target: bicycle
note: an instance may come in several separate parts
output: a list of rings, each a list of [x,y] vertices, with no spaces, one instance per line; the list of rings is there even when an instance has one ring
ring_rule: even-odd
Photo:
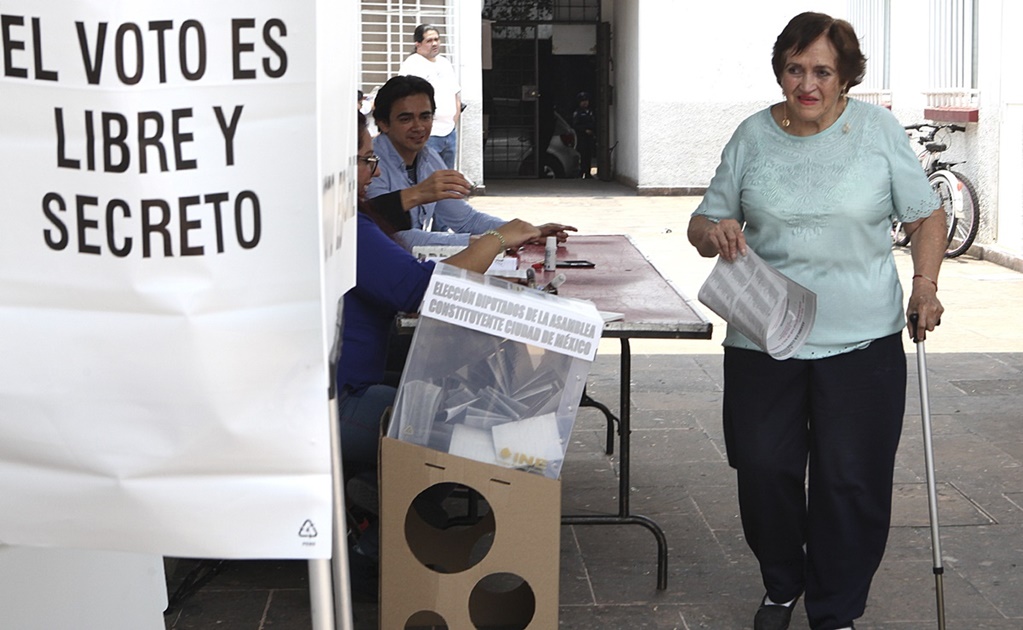
[[[940,155],[949,148],[946,143],[934,142],[935,136],[941,129],[950,133],[966,131],[964,126],[953,124],[939,124],[923,123],[905,126],[910,136],[924,148],[916,154],[931,184],[938,194],[946,212],[948,239],[945,258],[954,258],[966,252],[973,243],[977,235],[979,226],[979,206],[975,187],[971,181],[960,173],[951,169],[959,162],[946,162],[939,159]],[[910,238],[905,232],[900,221],[894,220],[891,231],[893,243],[898,246],[908,245]]]

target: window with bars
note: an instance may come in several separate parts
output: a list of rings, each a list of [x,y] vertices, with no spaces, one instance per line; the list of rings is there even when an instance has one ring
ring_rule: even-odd
[[[457,35],[454,31],[453,13],[446,0],[363,0],[361,4],[362,64],[362,89],[368,94],[381,86],[391,77],[397,74],[402,61],[415,51],[413,33],[418,24],[429,23],[438,27],[441,38],[441,51],[458,69],[457,48]]]
[[[497,22],[600,22],[600,0],[484,0],[483,9],[483,17]]]
[[[554,8],[554,21],[599,21],[600,15],[600,7],[599,0],[556,0]]]
[[[962,122],[976,121],[979,93],[977,86],[977,16],[978,0],[931,0],[928,13],[929,41],[929,87],[925,92],[927,99],[926,117],[933,120],[944,120]]]
[[[867,69],[862,83],[851,90],[850,94],[858,99],[888,107],[891,107],[890,73],[890,0],[848,0],[847,5],[848,20],[853,26],[861,42],[861,50],[867,59]]]

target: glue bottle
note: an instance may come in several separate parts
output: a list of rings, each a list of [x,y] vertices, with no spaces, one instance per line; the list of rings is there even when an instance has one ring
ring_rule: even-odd
[[[547,236],[545,245],[544,268],[545,271],[554,271],[556,268],[556,260],[557,240],[556,236]]]

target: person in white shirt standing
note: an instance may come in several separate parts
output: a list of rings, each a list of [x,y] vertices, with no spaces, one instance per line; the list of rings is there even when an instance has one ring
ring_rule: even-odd
[[[425,79],[434,87],[436,107],[431,135],[428,144],[440,154],[449,170],[455,168],[457,149],[457,124],[461,111],[460,87],[452,64],[446,57],[440,54],[440,35],[436,26],[429,24],[421,24],[413,31],[416,51],[403,61],[399,69],[399,74],[417,76]]]

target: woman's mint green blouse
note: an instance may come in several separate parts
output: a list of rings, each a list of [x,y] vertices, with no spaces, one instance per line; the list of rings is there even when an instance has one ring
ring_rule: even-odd
[[[817,294],[817,320],[807,342],[794,358],[812,359],[830,356],[867,346],[871,341],[897,332],[904,328],[903,295],[892,251],[890,232],[892,216],[908,223],[928,216],[941,205],[913,152],[904,129],[888,110],[850,98],[841,117],[824,131],[809,137],[792,136],[778,127],[767,108],[743,120],[724,149],[722,159],[701,204],[694,213],[716,220],[734,219],[743,224],[748,245],[776,269]],[[730,326],[723,345],[756,350],[760,349]]]

